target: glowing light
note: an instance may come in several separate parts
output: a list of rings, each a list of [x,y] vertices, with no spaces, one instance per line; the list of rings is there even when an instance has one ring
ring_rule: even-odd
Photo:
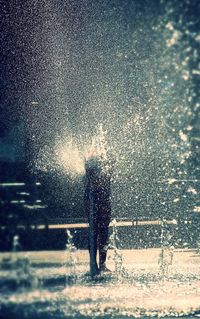
[[[64,144],[60,143],[56,148],[56,158],[58,162],[58,164],[66,170],[69,174],[74,175],[79,174],[77,175],[82,175],[84,172],[84,159],[74,142],[72,141],[73,140],[69,141]]]

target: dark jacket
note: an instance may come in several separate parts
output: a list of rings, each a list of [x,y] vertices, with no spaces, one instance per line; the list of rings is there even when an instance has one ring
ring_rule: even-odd
[[[94,213],[100,217],[110,219],[111,215],[111,171],[108,163],[100,158],[96,157],[92,157],[85,162],[86,177],[85,184],[85,197],[84,195],[85,203],[85,208],[88,214],[89,200],[91,193],[94,203]]]

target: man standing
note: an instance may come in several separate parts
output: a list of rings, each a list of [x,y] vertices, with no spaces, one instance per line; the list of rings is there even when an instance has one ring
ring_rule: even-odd
[[[89,223],[89,242],[90,264],[90,272],[92,276],[97,274],[101,271],[105,271],[109,269],[106,268],[106,261],[108,241],[108,228],[111,218],[111,179],[112,169],[113,165],[106,160],[101,156],[93,154],[85,161],[86,180],[84,201]],[[97,263],[97,251],[99,248],[99,266]]]

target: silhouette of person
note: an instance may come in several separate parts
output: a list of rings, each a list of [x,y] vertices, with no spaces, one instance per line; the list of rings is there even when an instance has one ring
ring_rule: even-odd
[[[113,169],[113,164],[101,156],[93,154],[85,161],[86,181],[84,199],[85,206],[85,210],[87,214],[89,223],[89,243],[90,265],[90,271],[91,275],[95,275],[102,271],[108,270],[106,266],[106,260],[108,244],[108,238],[109,224],[111,220],[111,177]],[[99,248],[99,267],[97,261],[97,251]]]

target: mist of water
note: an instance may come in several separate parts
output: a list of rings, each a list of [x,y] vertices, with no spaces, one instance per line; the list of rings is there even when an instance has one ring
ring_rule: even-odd
[[[34,87],[30,109],[30,113],[24,112],[28,123],[34,150],[34,164],[36,169],[42,172],[53,172],[72,177],[78,185],[84,174],[84,158],[104,139],[104,145],[117,158],[112,181],[112,201],[113,213],[115,217],[148,218],[160,217],[179,218],[179,210],[190,211],[194,208],[195,194],[190,202],[190,192],[186,192],[185,188],[197,191],[197,184],[193,183],[196,173],[192,163],[193,151],[192,138],[196,125],[195,119],[199,105],[195,83],[198,70],[197,48],[199,41],[199,37],[195,18],[191,15],[186,19],[187,11],[191,4],[184,0],[182,4],[171,1],[163,1],[149,6],[148,1],[141,5],[139,1],[128,5],[118,2],[109,4],[93,5],[87,0],[74,12],[75,20],[67,10],[69,3],[64,10],[61,5],[56,6],[53,0],[46,4],[40,13],[52,22],[51,26],[42,25],[46,38],[42,38],[48,50],[43,55],[43,61],[46,66],[43,76]],[[35,41],[39,46],[33,48],[36,59],[41,48],[40,40],[36,36]],[[170,184],[171,179],[176,182]],[[187,197],[182,197],[183,192]]]

